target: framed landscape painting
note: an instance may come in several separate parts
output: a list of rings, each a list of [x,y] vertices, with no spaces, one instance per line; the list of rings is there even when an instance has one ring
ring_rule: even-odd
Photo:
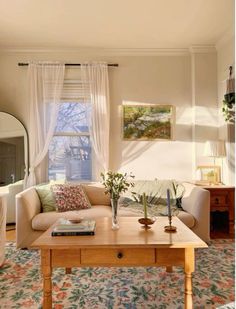
[[[140,105],[123,105],[123,139],[126,140],[172,140],[173,136],[174,107],[171,105],[166,105],[150,104]]]

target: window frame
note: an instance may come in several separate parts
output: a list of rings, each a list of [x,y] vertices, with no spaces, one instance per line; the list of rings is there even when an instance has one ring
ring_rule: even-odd
[[[75,179],[74,181],[80,182],[80,181],[84,182],[88,182],[92,181],[93,175],[93,167],[94,155],[92,146],[91,141],[91,135],[89,131],[89,123],[88,125],[88,131],[86,132],[77,132],[67,131],[69,132],[64,131],[60,132],[61,131],[56,131],[53,134],[52,139],[57,136],[60,137],[89,137],[89,142],[91,149],[91,173],[90,178],[89,180],[83,179]],[[76,104],[89,104],[91,103],[87,100],[77,99],[79,98],[75,99],[69,98],[71,99],[62,98],[59,104],[73,103]],[[49,174],[50,169],[49,168],[49,151],[48,149],[47,162],[47,177],[49,181],[51,180]],[[65,172],[64,178],[66,181],[66,174]],[[55,131],[56,130],[57,124],[55,127]],[[71,182],[74,180],[68,180]],[[51,139],[50,144],[52,141]]]

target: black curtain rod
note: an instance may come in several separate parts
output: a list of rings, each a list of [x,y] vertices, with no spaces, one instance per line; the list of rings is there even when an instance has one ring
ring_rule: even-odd
[[[66,63],[65,66],[81,66],[81,64],[79,63]],[[112,64],[108,64],[108,66],[114,67],[118,67],[120,65],[116,63],[110,63]],[[18,63],[18,66],[27,66],[30,64],[28,63]]]

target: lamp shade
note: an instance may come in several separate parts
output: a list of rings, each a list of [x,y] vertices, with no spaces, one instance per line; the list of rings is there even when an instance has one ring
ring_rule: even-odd
[[[213,157],[225,157],[226,155],[225,141],[221,140],[217,140],[219,141],[206,141],[204,149],[204,156]]]

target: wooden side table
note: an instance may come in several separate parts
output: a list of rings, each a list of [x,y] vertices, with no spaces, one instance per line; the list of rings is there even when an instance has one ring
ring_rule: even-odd
[[[210,209],[211,213],[213,213],[217,211],[222,212],[228,212],[228,234],[234,235],[235,221],[235,188],[231,186],[217,185],[214,185],[210,186],[201,186],[210,192]],[[210,223],[213,225],[214,221]]]

